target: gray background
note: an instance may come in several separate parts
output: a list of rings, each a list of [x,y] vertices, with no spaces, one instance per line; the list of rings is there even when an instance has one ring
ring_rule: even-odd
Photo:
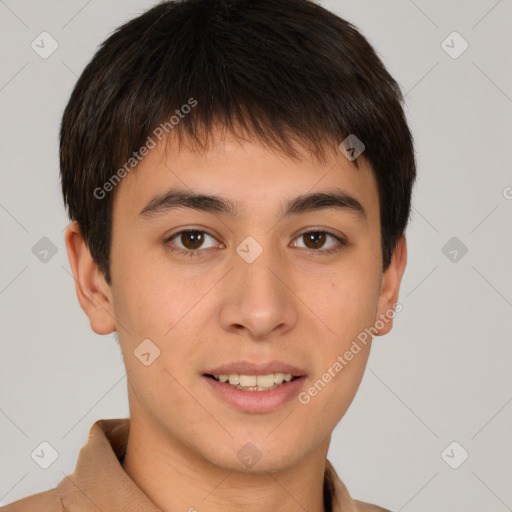
[[[367,371],[353,405],[334,432],[329,457],[354,497],[398,511],[512,511],[511,482],[511,300],[511,151],[511,1],[330,0],[322,4],[356,25],[368,37],[406,94],[407,113],[415,137],[419,169],[412,220],[408,232],[409,258],[400,297],[403,307],[390,334],[375,340]],[[58,170],[58,129],[62,113],[76,79],[99,45],[115,27],[155,3],[146,0],[0,1],[0,170],[2,177],[0,193],[0,321],[1,337],[0,374],[0,505],[52,487],[73,471],[80,447],[87,441],[89,430],[96,419],[128,416],[125,372],[114,336],[95,336],[77,301],[62,236],[67,220],[60,194]],[[56,462],[44,471],[29,456],[42,441],[47,441],[60,453]],[[60,46],[48,59],[42,59],[30,46],[42,31],[48,31]],[[469,48],[456,59],[447,54],[440,43],[455,30],[469,43]],[[54,242],[57,252],[43,263],[31,250],[43,236]],[[445,460],[458,464],[463,448],[470,456],[458,469],[452,469]],[[447,39],[452,53],[462,47],[460,39]],[[458,446],[443,459],[442,451],[455,440]],[[453,236],[455,245],[442,249]]]

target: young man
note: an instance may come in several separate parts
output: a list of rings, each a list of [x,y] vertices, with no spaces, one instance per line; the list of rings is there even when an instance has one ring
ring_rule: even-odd
[[[20,500],[1,509],[7,511],[262,511],[375,511],[384,509],[353,499],[327,459],[332,431],[346,412],[360,384],[369,354],[372,336],[386,334],[391,328],[406,260],[405,232],[416,171],[412,138],[403,113],[399,88],[362,35],[350,24],[308,0],[187,0],[160,4],[118,29],[102,46],[80,77],[64,114],[61,131],[61,167],[63,194],[72,221],[64,234],[80,304],[97,334],[117,333],[127,372],[130,419],[100,420],[93,425],[88,443],[82,448],[74,474],[64,478],[55,489]]]

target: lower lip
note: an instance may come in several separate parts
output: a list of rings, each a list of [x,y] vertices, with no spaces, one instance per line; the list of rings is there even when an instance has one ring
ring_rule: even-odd
[[[292,381],[280,385],[273,389],[266,391],[247,391],[238,389],[228,384],[217,381],[207,376],[203,376],[213,391],[225,401],[239,410],[252,413],[260,413],[271,412],[293,398],[297,395],[305,380],[305,376],[298,377]]]

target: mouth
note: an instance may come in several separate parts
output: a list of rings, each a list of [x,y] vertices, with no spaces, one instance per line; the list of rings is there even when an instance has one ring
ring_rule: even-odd
[[[307,380],[306,372],[299,368],[279,361],[273,361],[263,364],[256,364],[245,361],[240,361],[209,369],[202,376],[214,396],[222,402],[240,411],[251,413],[265,413],[274,411],[288,403],[292,403],[293,397],[297,395],[304,386]]]
[[[205,374],[205,376],[221,383],[225,383],[236,389],[247,391],[257,391],[259,392],[272,390],[289,382],[291,382],[301,377],[302,376],[278,372],[276,373],[270,373],[262,375],[250,375],[234,373],[226,374],[220,374],[216,375],[212,374]]]

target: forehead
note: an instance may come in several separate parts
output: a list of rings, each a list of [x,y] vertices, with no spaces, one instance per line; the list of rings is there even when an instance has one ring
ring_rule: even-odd
[[[250,140],[242,140],[234,135],[223,133],[222,136],[212,138],[206,150],[202,151],[189,145],[176,145],[170,140],[164,140],[151,150],[132,172],[125,176],[115,192],[114,211],[129,215],[138,214],[167,190],[178,189],[189,194],[215,195],[224,198],[232,214],[242,217],[253,215],[255,211],[274,211],[282,214],[285,200],[309,193],[326,191],[339,192],[363,205],[364,212],[370,219],[378,214],[378,191],[374,174],[367,161],[359,157],[357,167],[336,148],[327,148],[325,161],[321,161],[300,147],[298,157],[294,158]]]

